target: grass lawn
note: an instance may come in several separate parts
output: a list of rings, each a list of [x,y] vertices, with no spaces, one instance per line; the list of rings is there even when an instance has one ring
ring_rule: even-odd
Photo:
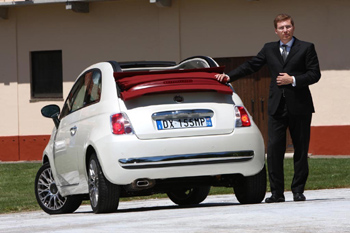
[[[34,191],[34,182],[36,173],[42,164],[38,163],[6,163],[4,164],[0,164],[0,213],[13,212],[17,212],[27,210],[31,210],[40,209],[36,202]]]
[[[36,201],[34,191],[34,183],[36,172],[42,164],[36,163],[4,163],[0,165],[0,213],[18,212],[21,211],[36,210],[40,209]],[[350,164],[350,158],[314,158],[309,159],[310,173],[306,188],[307,190],[341,188],[350,188],[350,174],[349,170]],[[290,186],[293,175],[293,160],[289,158],[285,160],[285,186],[287,190],[290,190]],[[232,188],[226,188],[216,187],[212,189],[210,194],[228,194],[233,193]],[[157,195],[157,197],[166,197],[166,195]],[[120,201],[130,200],[124,198]],[[147,197],[140,197],[139,199],[144,199]],[[268,192],[269,190],[269,183],[268,185]]]

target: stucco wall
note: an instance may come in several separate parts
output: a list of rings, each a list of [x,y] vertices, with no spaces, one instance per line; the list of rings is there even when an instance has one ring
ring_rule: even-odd
[[[0,118],[0,135],[18,135],[18,94],[17,87],[18,89],[17,80],[17,62],[16,58],[17,54],[16,43],[16,32],[15,27],[16,23],[16,19],[9,20],[0,20],[0,107],[1,111]]]
[[[315,106],[316,112],[313,116],[313,125],[316,126],[344,125],[350,125],[350,97],[349,93],[350,89],[350,70],[323,70],[322,73],[322,77],[320,81],[316,84],[310,87],[312,93]],[[350,145],[350,136],[348,139]]]

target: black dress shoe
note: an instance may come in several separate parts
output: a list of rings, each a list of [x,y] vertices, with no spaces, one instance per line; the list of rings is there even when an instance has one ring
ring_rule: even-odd
[[[302,194],[304,193],[293,193],[293,197],[294,201],[305,201],[306,199],[306,197]]]
[[[270,197],[265,199],[265,203],[272,203],[281,202],[285,202],[285,198],[284,195],[273,195]]]

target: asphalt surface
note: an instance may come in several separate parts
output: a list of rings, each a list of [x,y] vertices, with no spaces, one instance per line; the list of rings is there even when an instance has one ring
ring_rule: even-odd
[[[304,202],[293,202],[291,192],[285,193],[286,202],[282,203],[243,205],[239,204],[234,195],[225,195],[209,196],[202,204],[185,208],[176,206],[169,199],[156,199],[121,202],[117,212],[109,214],[93,214],[89,205],[83,205],[76,212],[72,214],[50,216],[42,211],[26,212],[0,215],[0,233],[15,232],[21,233],[28,232],[60,232],[64,233],[115,232],[140,232],[144,233],[169,232],[223,233],[230,232],[307,232],[350,232],[350,189],[334,189],[328,190],[305,191],[305,195],[308,199]],[[268,192],[266,196],[271,196]]]

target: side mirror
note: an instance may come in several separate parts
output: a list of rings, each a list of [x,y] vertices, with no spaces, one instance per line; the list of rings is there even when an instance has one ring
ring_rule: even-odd
[[[47,105],[41,109],[41,114],[45,117],[50,118],[54,121],[56,128],[58,128],[60,121],[58,118],[58,117],[60,113],[60,107],[56,105]]]

